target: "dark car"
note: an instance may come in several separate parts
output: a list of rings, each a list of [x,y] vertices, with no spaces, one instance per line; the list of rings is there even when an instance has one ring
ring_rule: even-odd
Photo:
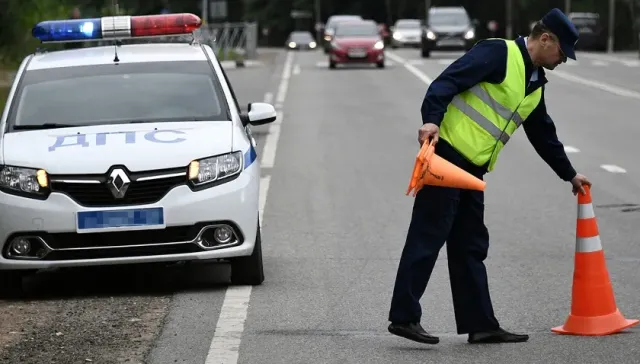
[[[475,27],[464,7],[459,6],[455,7],[430,7],[427,25],[422,33],[421,40],[421,53],[422,57],[429,57],[431,52],[435,50],[463,50],[465,51],[471,48],[476,42]]]
[[[371,21],[355,21],[351,22],[341,22],[336,28],[333,39],[330,45],[329,56],[329,68],[333,69],[339,64],[352,64],[356,63],[365,64],[376,64],[378,68],[385,68],[385,62],[384,42],[378,30],[375,22]]]
[[[317,44],[311,33],[307,31],[293,31],[287,39],[285,46],[287,49],[306,50],[316,49]]]
[[[575,26],[579,33],[579,39],[575,47],[581,50],[589,50],[606,51],[607,47],[607,28],[603,23],[598,13],[583,13],[573,12],[568,15],[569,18]]]

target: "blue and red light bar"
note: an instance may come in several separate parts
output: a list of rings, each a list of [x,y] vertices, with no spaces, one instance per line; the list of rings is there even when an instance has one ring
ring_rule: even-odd
[[[187,13],[171,14],[140,16],[115,16],[98,18],[43,21],[32,28],[32,36],[44,43],[100,40],[134,38],[139,37],[162,36],[179,35],[188,34],[200,28],[202,21],[197,15]]]

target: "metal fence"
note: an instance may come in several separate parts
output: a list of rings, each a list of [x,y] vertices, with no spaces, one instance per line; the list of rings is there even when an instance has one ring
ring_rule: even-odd
[[[198,34],[201,42],[206,43],[211,46],[221,59],[254,59],[257,55],[256,51],[258,42],[258,24],[254,22],[252,23],[221,23],[205,24],[199,29]]]

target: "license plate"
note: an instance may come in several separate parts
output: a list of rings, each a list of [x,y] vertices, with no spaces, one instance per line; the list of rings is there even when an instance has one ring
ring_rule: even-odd
[[[126,209],[95,211],[81,211],[76,213],[77,233],[85,233],[99,231],[138,230],[164,228],[165,226],[164,211],[162,207],[156,207],[156,208]]]
[[[455,39],[449,39],[445,40],[440,40],[436,42],[436,45],[441,46],[446,46],[463,45],[464,43],[463,41]]]
[[[359,58],[367,57],[366,56],[366,52],[358,51],[349,51],[349,53],[348,53],[350,57]]]

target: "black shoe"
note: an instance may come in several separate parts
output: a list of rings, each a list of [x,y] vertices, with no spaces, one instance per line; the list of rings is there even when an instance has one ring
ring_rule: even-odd
[[[429,344],[435,344],[439,343],[439,338],[435,336],[431,335],[425,331],[419,323],[397,324],[391,323],[388,328],[388,331],[393,334],[410,340],[422,343]]]
[[[523,334],[516,334],[508,332],[501,328],[493,331],[474,333],[469,334],[468,342],[472,344],[491,343],[508,343],[525,342],[529,339],[529,335]]]

